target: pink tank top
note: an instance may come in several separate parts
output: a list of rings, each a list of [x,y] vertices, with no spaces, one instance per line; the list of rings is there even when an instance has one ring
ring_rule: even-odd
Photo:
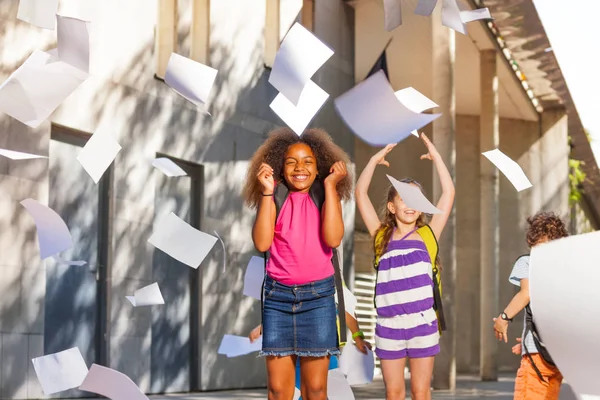
[[[290,192],[281,209],[275,225],[273,242],[270,249],[270,256],[267,266],[267,274],[276,281],[286,285],[295,285],[304,284],[324,279],[334,274],[332,262],[332,249],[325,244],[321,237],[321,217],[320,212],[308,193]]]

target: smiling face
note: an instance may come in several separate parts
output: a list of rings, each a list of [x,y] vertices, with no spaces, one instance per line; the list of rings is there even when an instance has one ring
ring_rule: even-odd
[[[420,211],[417,211],[408,207],[397,193],[392,200],[387,203],[387,207],[390,213],[394,214],[397,221],[403,224],[408,225],[414,224],[422,214]],[[412,183],[410,184],[418,187],[418,185]]]
[[[316,159],[312,150],[309,146],[303,143],[297,143],[290,146],[287,151],[284,159],[283,174],[285,180],[291,190],[297,192],[308,192],[318,173]]]

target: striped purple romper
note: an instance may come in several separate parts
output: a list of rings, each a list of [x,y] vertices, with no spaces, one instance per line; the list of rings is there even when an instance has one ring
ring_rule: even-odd
[[[411,233],[399,240],[391,240],[385,253],[381,256],[378,269],[375,297],[378,315],[375,335],[376,353],[380,359],[417,358],[435,356],[440,350],[437,318],[433,306],[434,302],[433,295],[432,265],[424,242],[417,240],[405,240]]]

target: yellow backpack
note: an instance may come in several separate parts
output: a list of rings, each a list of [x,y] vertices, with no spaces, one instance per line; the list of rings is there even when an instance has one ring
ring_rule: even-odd
[[[433,290],[434,304],[433,308],[436,312],[438,323],[438,328],[440,335],[446,330],[446,326],[442,303],[442,290],[441,275],[437,261],[439,251],[439,247],[434,233],[429,225],[424,225],[415,231],[422,237],[432,264],[432,274],[434,286]],[[375,254],[374,263],[374,268],[378,271],[379,260],[382,254]],[[380,230],[375,239],[375,243],[378,243],[383,240],[383,232]],[[376,309],[375,297],[374,294],[374,304]],[[383,245],[378,247],[383,249]]]

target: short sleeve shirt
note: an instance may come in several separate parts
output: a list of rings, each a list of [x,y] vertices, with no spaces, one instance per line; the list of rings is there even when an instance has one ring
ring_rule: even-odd
[[[521,279],[529,279],[529,266],[530,256],[526,255],[519,258],[515,263],[512,270],[509,278],[509,282],[516,286],[521,287]],[[525,347],[528,349],[529,353],[538,353],[538,350],[533,339],[531,332],[527,334],[527,337],[525,337],[526,319],[526,312],[524,318],[524,326],[522,336],[522,342],[524,345],[522,348],[522,355],[526,354]]]

